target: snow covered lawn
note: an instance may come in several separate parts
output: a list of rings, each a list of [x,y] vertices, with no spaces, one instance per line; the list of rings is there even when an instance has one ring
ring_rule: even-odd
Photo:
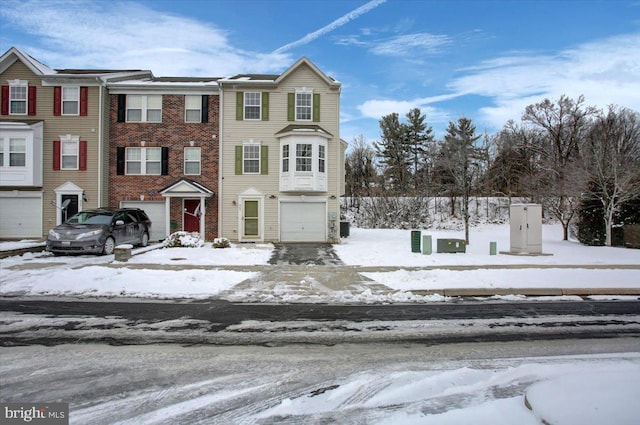
[[[489,242],[496,242],[500,251],[509,251],[509,225],[484,225],[471,229],[470,243],[466,253],[450,254],[435,253],[436,239],[441,238],[463,238],[462,231],[422,231],[432,236],[434,252],[431,256],[411,252],[411,230],[351,228],[351,235],[334,248],[346,265],[369,267],[361,274],[377,283],[399,292],[383,295],[373,293],[368,286],[345,289],[351,282],[338,282],[330,288],[322,286],[322,300],[303,291],[312,287],[300,281],[283,282],[272,287],[267,286],[235,288],[237,284],[259,278],[260,269],[238,270],[241,266],[266,266],[273,250],[272,244],[233,244],[231,248],[215,249],[208,243],[198,248],[176,248],[152,249],[134,256],[119,268],[99,267],[114,260],[112,256],[55,257],[45,253],[30,253],[0,260],[0,294],[99,296],[126,296],[162,298],[203,298],[217,295],[233,289],[233,301],[240,302],[262,290],[271,302],[341,302],[355,299],[359,302],[397,302],[434,301],[411,293],[420,290],[432,291],[460,288],[513,288],[515,296],[523,288],[640,288],[640,269],[605,267],[609,265],[640,265],[640,250],[604,247],[588,247],[573,241],[561,241],[562,229],[560,225],[543,225],[543,252],[553,255],[537,256],[489,255]],[[182,270],[156,269],[159,265],[183,266]],[[451,270],[451,266],[473,266],[468,270]],[[606,268],[590,269],[588,265],[599,265]],[[397,267],[376,271],[375,267]],[[568,264],[574,268],[560,268]],[[309,271],[312,282],[312,266]]]

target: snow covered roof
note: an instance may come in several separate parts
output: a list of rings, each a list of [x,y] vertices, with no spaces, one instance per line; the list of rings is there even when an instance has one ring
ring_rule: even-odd
[[[231,77],[219,79],[220,85],[227,84],[235,84],[239,83],[256,84],[267,84],[276,85],[285,79],[299,67],[306,65],[331,87],[340,87],[341,83],[325,74],[308,59],[303,57],[286,70],[281,75],[263,74],[239,74]]]

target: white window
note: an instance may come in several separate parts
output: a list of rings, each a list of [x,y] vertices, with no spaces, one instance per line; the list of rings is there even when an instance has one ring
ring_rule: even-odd
[[[243,174],[260,174],[260,149],[262,147],[258,144],[244,144],[243,147]]]
[[[72,136],[60,136],[61,146],[61,158],[60,164],[62,170],[77,170],[79,161],[79,136]]]
[[[162,122],[162,95],[127,95],[127,122]]]
[[[24,167],[26,164],[26,139],[9,139],[9,167]]]
[[[161,175],[161,165],[162,151],[161,147],[143,148],[130,147],[132,148],[126,148],[126,174],[141,175]]]
[[[296,144],[296,171],[300,172],[312,171],[312,144]]]
[[[196,95],[185,95],[185,122],[196,123],[200,123],[202,120],[201,116],[202,100],[202,96]]]
[[[313,93],[310,91],[297,91],[295,95],[295,99],[296,103],[295,108],[297,121],[310,121],[312,118],[312,105]]]
[[[185,147],[184,152],[184,175],[201,175],[201,147]]]
[[[249,120],[261,120],[261,92],[244,92],[244,119]]]
[[[27,115],[28,84],[28,82],[17,80],[9,82],[9,105],[10,109],[9,111],[11,115]]]
[[[321,174],[325,172],[325,157],[326,159],[325,152],[325,146],[323,145],[319,145],[318,148],[318,170]]]
[[[62,115],[79,115],[79,105],[80,101],[79,97],[80,93],[79,87],[62,87]]]
[[[282,146],[282,172],[289,172],[289,145],[287,144]]]

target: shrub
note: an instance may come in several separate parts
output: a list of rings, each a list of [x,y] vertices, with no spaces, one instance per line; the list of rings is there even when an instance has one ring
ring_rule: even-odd
[[[228,248],[232,245],[230,245],[230,241],[226,238],[215,238],[213,242],[213,248]]]
[[[164,240],[163,246],[167,248],[180,247],[200,247],[204,246],[204,241],[200,237],[199,232],[191,232],[179,231],[173,233]]]

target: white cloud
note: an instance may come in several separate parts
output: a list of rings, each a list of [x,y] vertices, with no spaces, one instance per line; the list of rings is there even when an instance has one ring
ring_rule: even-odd
[[[564,94],[573,98],[584,95],[587,104],[603,108],[610,104],[614,104],[640,110],[640,46],[640,34],[627,34],[583,44],[571,49],[567,49],[554,56],[519,55],[499,58],[483,62],[477,67],[469,69],[470,73],[451,82],[448,87],[455,92],[472,93],[492,98],[493,105],[480,110],[481,118],[500,128],[509,119],[519,119],[527,105],[539,102],[545,98],[556,99]]]
[[[466,114],[481,123],[500,129],[510,119],[519,120],[527,105],[539,102],[545,98],[556,99],[564,94],[573,98],[584,95],[586,104],[604,108],[612,103],[640,111],[640,34],[627,34],[582,44],[574,48],[563,50],[554,55],[541,55],[529,52],[521,52],[486,60],[474,66],[459,70],[463,75],[452,80],[446,87],[451,94],[406,100],[401,99],[389,100],[371,99],[362,103],[358,108],[363,116],[377,119],[392,112],[405,113],[412,107],[420,107],[458,98],[458,103],[464,102],[464,95],[475,95],[488,98],[490,105],[477,109],[475,118],[471,112]],[[442,109],[434,109],[436,118],[446,118],[448,114]]]
[[[269,53],[265,54],[237,49],[229,40],[227,32],[213,25],[191,19],[160,12],[136,3],[93,1],[52,2],[33,0],[26,2],[4,0],[0,11],[13,25],[21,27],[23,31],[38,36],[46,49],[29,46],[18,46],[52,67],[76,68],[151,69],[155,75],[204,76],[226,76],[242,72],[279,72],[293,61],[286,53]]]
[[[451,39],[447,36],[443,35],[436,35],[428,33],[416,33],[397,36],[386,40],[375,43],[370,50],[373,54],[392,56],[405,56],[417,50],[424,54],[434,54],[440,52],[442,47],[452,43]]]

